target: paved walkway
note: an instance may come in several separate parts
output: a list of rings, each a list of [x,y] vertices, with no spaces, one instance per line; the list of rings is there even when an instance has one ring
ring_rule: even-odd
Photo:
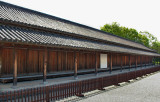
[[[95,93],[88,97],[87,98],[87,94],[84,98],[79,98],[79,101],[82,102],[160,102],[160,72],[149,76],[147,76],[147,77],[129,84],[125,85],[124,86],[113,89],[106,91],[108,90],[102,91],[98,91],[100,90],[95,91]],[[97,93],[99,94],[96,94]]]

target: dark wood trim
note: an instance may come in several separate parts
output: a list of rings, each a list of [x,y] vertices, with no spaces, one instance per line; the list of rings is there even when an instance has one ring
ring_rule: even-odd
[[[74,52],[74,77],[77,78],[77,52]]]
[[[143,65],[142,60],[142,55],[141,58],[141,68],[143,67],[142,63]]]
[[[112,71],[112,52],[110,55],[110,74]]]
[[[123,57],[122,59],[123,55],[121,55],[121,72],[123,68]]]
[[[46,78],[47,70],[47,58],[48,52],[47,48],[45,48],[44,55],[44,63],[43,76],[43,82],[46,82]]]
[[[131,55],[129,55],[129,71],[131,67]]]
[[[98,66],[97,55],[97,51],[95,54],[95,72],[96,76],[98,72]]]
[[[146,68],[147,60],[147,56],[145,56],[145,66]]]
[[[67,52],[66,50],[65,60],[66,72],[68,70],[68,66],[67,61],[68,63],[67,56]]]
[[[136,58],[136,69],[137,67],[137,56],[135,56]]]
[[[15,48],[13,50],[14,62],[13,75],[13,86],[16,86],[17,84],[17,52]]]
[[[26,73],[29,73],[28,68],[29,55],[29,49],[27,49],[26,52],[26,62],[25,60],[26,66]]]

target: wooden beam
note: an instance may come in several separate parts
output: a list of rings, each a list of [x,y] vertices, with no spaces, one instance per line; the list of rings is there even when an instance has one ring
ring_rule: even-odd
[[[112,73],[112,54],[111,52],[110,59],[110,73]]]
[[[13,50],[14,62],[13,77],[13,86],[17,86],[17,52],[15,48]]]
[[[98,72],[98,66],[97,55],[97,51],[95,54],[95,72],[96,76]]]
[[[77,79],[78,79],[77,74],[77,54],[78,53],[74,52],[74,78]]]
[[[47,72],[47,62],[48,52],[47,48],[45,48],[44,55],[44,62],[43,75],[43,82],[46,82]]]

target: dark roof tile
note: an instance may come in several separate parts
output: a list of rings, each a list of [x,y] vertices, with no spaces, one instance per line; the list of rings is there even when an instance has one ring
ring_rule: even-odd
[[[27,44],[29,43],[46,45],[61,46],[72,47],[87,49],[92,49],[96,50],[109,51],[125,53],[137,54],[144,55],[156,56],[160,56],[159,54],[152,52],[150,52],[139,50],[123,47],[118,46],[114,45],[110,45],[93,41],[81,39],[78,39],[67,36],[60,35],[52,33],[42,32],[33,30],[25,29],[17,27],[13,27],[4,25],[0,25],[0,39],[3,39],[3,41],[17,42],[21,42]]]
[[[0,1],[0,15],[1,13],[0,19],[14,21],[12,22],[17,22],[26,24],[36,26],[48,28],[50,29],[62,31],[74,34],[76,35],[89,37],[98,39],[108,41],[113,43],[117,43],[125,45],[130,46],[137,48],[143,49],[151,51],[154,51],[150,49],[141,44],[131,41],[115,36],[101,31],[96,29],[79,24],[69,21],[52,16],[38,12],[27,9],[20,7],[5,3]],[[32,40],[34,39],[29,39]]]

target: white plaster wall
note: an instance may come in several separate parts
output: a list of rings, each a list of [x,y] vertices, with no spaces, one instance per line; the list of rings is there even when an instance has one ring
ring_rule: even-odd
[[[107,54],[100,54],[100,68],[107,68]]]

